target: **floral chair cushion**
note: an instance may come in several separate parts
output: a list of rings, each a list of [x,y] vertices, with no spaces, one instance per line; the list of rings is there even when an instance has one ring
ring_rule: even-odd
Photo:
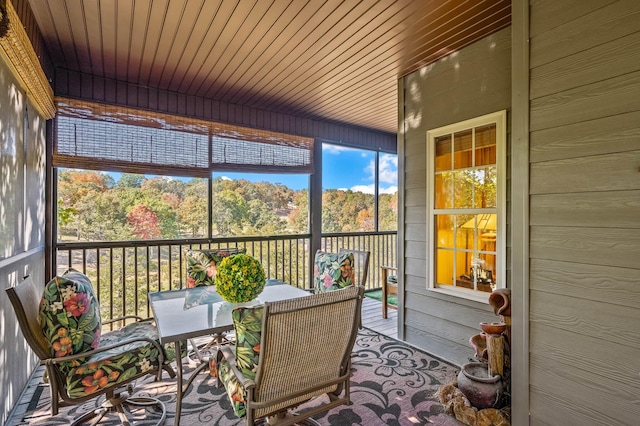
[[[352,285],[355,281],[355,277],[353,268],[354,262],[354,256],[352,252],[332,253],[317,251],[315,256],[314,269],[314,288],[316,292],[327,292],[343,288]]]
[[[233,254],[246,253],[246,248],[232,248],[228,249],[214,249],[192,250],[186,250],[185,253],[187,269],[187,281],[186,285],[187,289],[184,306],[185,310],[201,304],[218,301],[219,297],[214,290],[206,291],[190,292],[188,289],[203,286],[213,286],[218,264],[223,258],[233,255]]]
[[[187,288],[191,288],[199,286],[210,285],[214,285],[214,280],[217,270],[217,264],[225,257],[235,254],[246,253],[246,248],[233,248],[229,249],[214,249],[192,250],[186,250],[185,254],[187,267]]]
[[[259,359],[262,322],[263,306],[255,306],[253,307],[238,307],[233,310],[232,315],[236,336],[235,355],[236,366],[246,378],[255,379],[257,366]],[[212,358],[210,362],[210,372],[224,385],[236,415],[240,417],[246,416],[245,395],[245,390],[231,370],[227,360]]]
[[[50,351],[52,356],[57,358],[93,350],[100,344],[102,323],[100,313],[99,304],[92,285],[87,276],[73,269],[69,269],[61,276],[54,277],[45,287],[41,301],[39,315],[40,327],[51,346]]]
[[[97,352],[80,362],[70,362],[62,364],[60,369],[66,376],[66,385],[69,396],[73,398],[80,398],[96,392],[108,386],[112,386],[144,374],[150,370],[158,367],[160,349],[148,341],[137,341],[102,352]],[[121,329],[103,334],[99,348],[133,339],[149,338],[158,342],[159,338],[156,325],[151,319],[126,325]],[[161,346],[165,364],[175,360],[175,350],[173,345]]]

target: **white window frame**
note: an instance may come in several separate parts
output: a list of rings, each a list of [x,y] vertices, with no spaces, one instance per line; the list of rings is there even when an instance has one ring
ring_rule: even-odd
[[[506,192],[507,162],[506,157],[507,145],[506,122],[506,110],[503,110],[427,131],[426,137],[427,143],[427,236],[426,240],[428,245],[427,278],[427,290],[480,302],[488,303],[489,293],[477,290],[453,286],[437,286],[435,276],[435,258],[436,252],[435,229],[435,214],[455,214],[454,209],[442,211],[434,209],[435,195],[435,138],[490,124],[496,124],[496,172],[497,176],[496,201],[497,226],[496,233],[496,274],[499,278],[496,284],[496,288],[506,288]]]

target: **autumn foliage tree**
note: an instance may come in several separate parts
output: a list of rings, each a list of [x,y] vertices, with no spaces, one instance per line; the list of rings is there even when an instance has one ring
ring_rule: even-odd
[[[133,228],[133,232],[139,239],[146,240],[159,238],[163,235],[160,231],[158,216],[146,206],[142,205],[136,205],[126,217],[127,223]]]
[[[232,180],[219,177],[212,179],[210,189],[208,179],[184,179],[125,174],[116,182],[109,173],[77,170],[60,170],[58,177],[58,210],[59,238],[63,240],[104,241],[150,239],[205,238],[209,231],[209,215],[214,236],[297,234],[309,232],[309,192],[305,189],[295,191],[281,184],[265,182],[251,182],[244,179]],[[368,232],[375,230],[375,195],[351,190],[326,189],[322,196],[322,232]],[[379,194],[378,226],[380,230],[395,230],[397,226],[397,194]],[[209,206],[209,193],[211,188],[211,204]]]

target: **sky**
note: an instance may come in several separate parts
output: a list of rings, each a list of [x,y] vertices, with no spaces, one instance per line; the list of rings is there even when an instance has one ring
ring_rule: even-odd
[[[343,147],[324,143],[323,148],[323,189],[349,189],[355,192],[374,193],[375,171],[375,152]],[[213,174],[213,178],[218,177],[232,179],[245,179],[252,182],[264,182],[279,183],[295,190],[308,188],[309,175],[235,173],[222,172]],[[397,193],[397,155],[380,153],[380,193]],[[117,183],[122,173],[109,173]]]

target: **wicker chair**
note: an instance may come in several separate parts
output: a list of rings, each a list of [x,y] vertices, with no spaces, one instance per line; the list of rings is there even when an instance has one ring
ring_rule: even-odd
[[[246,416],[246,425],[254,425],[257,420],[275,417],[278,425],[305,424],[318,425],[311,417],[337,406],[350,403],[350,387],[351,353],[356,339],[364,290],[361,286],[351,286],[344,289],[283,301],[267,303],[263,306],[235,308],[233,315],[237,338],[236,352],[230,347],[222,347],[212,365],[212,372],[225,387],[236,414],[240,417]],[[328,395],[329,401],[298,414],[291,412],[292,408],[320,395]],[[316,361],[310,363],[310,355]]]
[[[81,424],[96,416],[92,424],[97,424],[107,412],[116,411],[123,425],[129,425],[122,404],[146,406],[157,405],[161,411],[157,424],[165,423],[166,411],[164,405],[159,399],[146,397],[129,397],[132,390],[131,382],[137,378],[151,374],[159,379],[164,369],[174,378],[175,372],[167,363],[167,354],[158,342],[156,327],[149,321],[141,321],[130,324],[119,330],[102,335],[99,346],[93,350],[66,356],[53,357],[51,353],[52,346],[45,336],[38,319],[43,292],[43,286],[38,286],[30,277],[14,287],[6,289],[7,293],[16,313],[18,322],[26,341],[45,367],[51,390],[51,416],[57,415],[60,407],[75,405],[105,394],[106,399],[101,408],[87,413],[75,419],[72,425]],[[92,376],[91,363],[98,366],[108,363],[116,364],[124,360],[119,354],[131,357],[136,353],[148,354],[152,351],[157,354],[157,358],[151,360],[147,369],[130,368],[125,375],[113,376],[115,368],[110,369],[111,373],[97,378],[104,370],[97,370]],[[130,316],[102,322],[102,325],[117,321],[125,321]],[[90,378],[95,381],[87,383]]]

